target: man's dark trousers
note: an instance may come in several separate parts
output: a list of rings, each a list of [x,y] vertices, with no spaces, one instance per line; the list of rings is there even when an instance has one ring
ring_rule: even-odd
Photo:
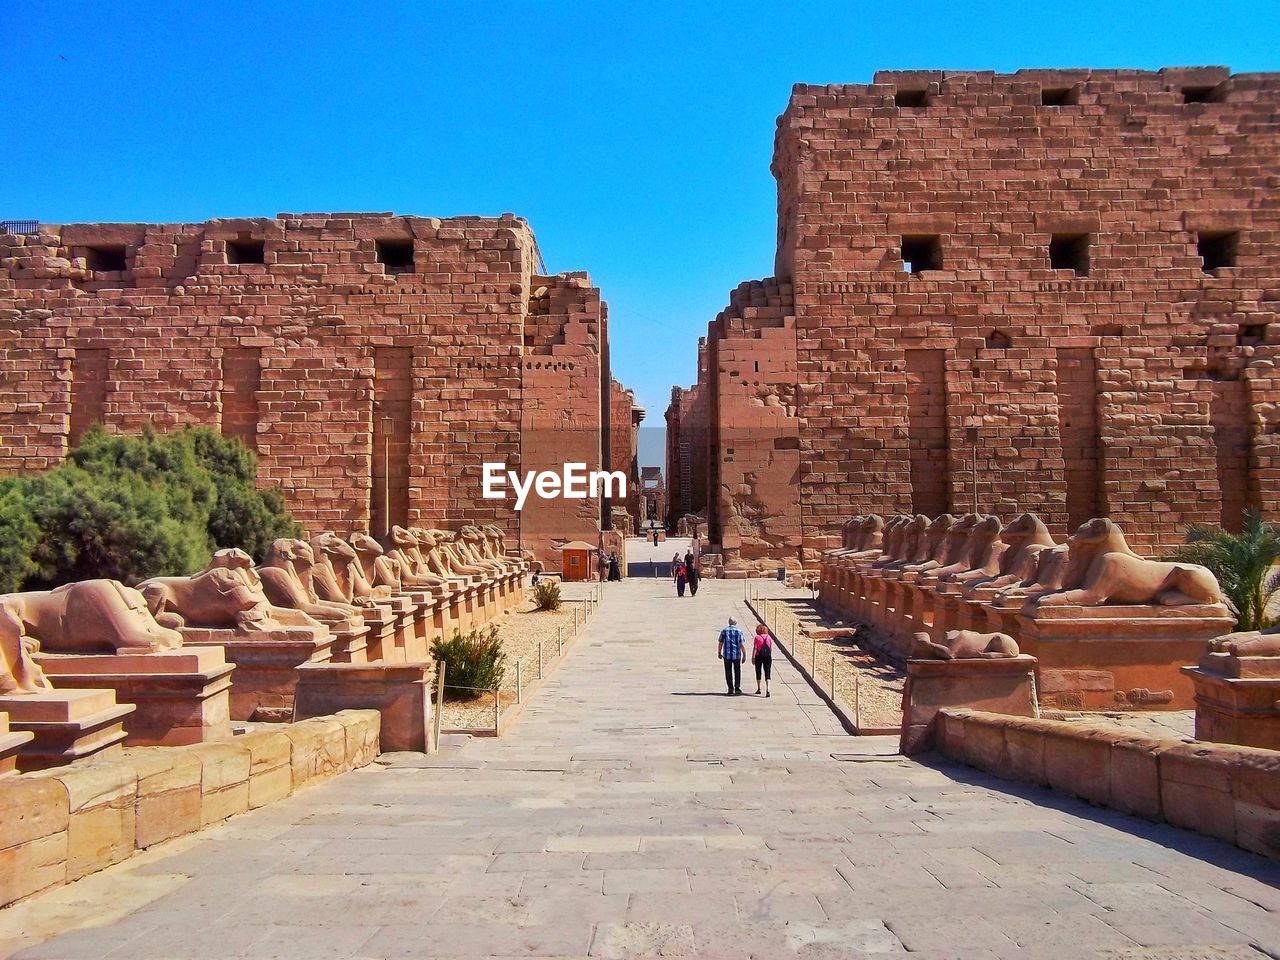
[[[741,676],[741,660],[724,660],[725,679],[730,693],[740,692]]]

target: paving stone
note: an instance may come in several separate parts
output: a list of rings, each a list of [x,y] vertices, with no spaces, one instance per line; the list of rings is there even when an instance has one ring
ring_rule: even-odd
[[[908,948],[918,960],[1030,957],[1233,960],[1280,952],[1280,866],[1207,839],[933,761],[854,762],[834,759],[884,749],[815,725],[807,686],[780,657],[769,701],[715,696],[723,677],[713,652],[716,633],[730,611],[749,624],[739,584],[710,581],[672,617],[654,610],[667,585],[630,581],[611,585],[595,622],[503,739],[470,738],[449,757],[411,765],[407,756],[326,782],[192,838],[183,848],[151,850],[142,864],[111,867],[98,880],[131,870],[175,885],[117,921],[73,931],[16,952],[29,960],[174,957],[455,957],[680,955],[723,958],[891,956]],[[65,887],[84,923],[111,910],[110,882]],[[6,909],[0,920],[38,930],[41,909],[54,916],[57,900],[46,894]]]

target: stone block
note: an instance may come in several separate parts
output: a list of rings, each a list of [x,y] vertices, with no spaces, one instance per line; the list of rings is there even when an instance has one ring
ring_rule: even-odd
[[[237,740],[249,751],[250,759],[248,800],[250,810],[289,796],[293,789],[292,768],[292,743],[284,733],[277,731],[259,730],[244,735]]]
[[[291,745],[291,768],[294,791],[314,779],[329,777],[343,771],[346,759],[346,730],[342,722],[333,717],[322,717],[295,722],[282,728],[282,732],[289,738]]]
[[[230,741],[193,745],[183,748],[197,757],[201,763],[201,824],[205,827],[249,810],[249,774],[251,762],[250,750],[237,738]]]
[[[907,676],[903,699],[904,707],[900,745],[904,754],[918,753],[930,746],[935,716],[940,709],[962,708],[1016,716],[1035,716],[1037,711],[1034,693],[1034,672],[1036,661],[1030,656],[1003,659],[909,660],[907,666]],[[965,732],[966,742],[972,738],[970,724],[966,721]],[[976,743],[966,743],[966,751],[977,749]]]
[[[61,784],[67,793],[68,815],[66,862],[66,882],[71,882],[128,858],[135,850],[135,811],[138,773],[127,763],[102,762],[84,762],[27,774],[31,779],[42,778]]]
[[[8,714],[10,727],[16,731],[34,734],[30,740],[18,747],[17,766],[21,772],[56,767],[89,757],[107,759],[117,756],[126,735],[122,724],[135,709],[131,704],[116,704],[114,691],[107,689],[86,689],[64,690],[49,689],[34,693],[0,695],[0,711]]]
[[[309,664],[299,669],[296,706],[298,718],[330,716],[346,709],[376,709],[380,714],[380,741],[382,750],[428,752],[431,746],[429,731],[432,709],[430,679],[434,671],[428,661],[398,664]]]
[[[40,655],[37,660],[58,689],[113,689],[119,702],[134,705],[135,710],[123,720],[129,746],[187,744],[231,737],[229,706],[233,665],[226,662],[223,651],[217,647],[184,647],[176,650],[145,654],[119,653],[112,655]]]
[[[1044,759],[1045,777],[1051,789],[1105,806],[1110,800],[1111,768],[1111,744],[1108,731],[1073,722],[1049,722],[1044,734]]]
[[[1160,753],[1161,807],[1164,817],[1169,823],[1234,842],[1236,834],[1235,809],[1232,785],[1240,760],[1241,748],[1212,744],[1195,743],[1173,745]]]
[[[380,753],[380,728],[381,714],[375,710],[343,710],[334,715],[342,724],[346,733],[345,741],[346,769],[358,769],[374,761]]]
[[[1110,805],[1114,809],[1155,821],[1162,820],[1159,756],[1165,745],[1160,741],[1145,737],[1122,737],[1111,741],[1111,754]]]
[[[1008,775],[1014,779],[1042,786],[1048,785],[1045,769],[1045,738],[1044,721],[1026,720],[1019,718],[1010,718],[1005,725],[1005,740],[1007,753]]]
[[[137,776],[135,812],[135,844],[138,849],[145,849],[157,843],[197,831],[202,825],[202,764],[200,758],[187,750],[158,747],[126,748],[121,761],[133,767]]]
[[[12,777],[0,782],[0,879],[0,907],[30,895],[66,882],[69,811],[69,795],[64,785],[47,779],[28,777]]]

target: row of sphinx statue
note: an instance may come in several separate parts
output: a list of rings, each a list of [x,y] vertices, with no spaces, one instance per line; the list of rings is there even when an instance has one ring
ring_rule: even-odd
[[[411,595],[419,602],[442,602],[462,590],[526,571],[529,559],[508,552],[503,532],[497,526],[469,526],[456,531],[394,526],[387,549],[366,533],[321,533],[309,540],[281,538],[273,543],[262,565],[255,566],[250,555],[237,548],[218,550],[206,568],[191,576],[151,578],[132,587],[107,579],[80,581],[49,590],[0,595],[0,693],[32,692],[49,686],[33,656],[37,652],[81,654],[166,651],[182,645],[181,628],[233,629],[242,634],[266,633],[278,626],[338,627],[359,620],[358,609],[397,595]]]
[[[995,606],[1096,606],[1106,604],[1154,604],[1166,606],[1222,603],[1222,593],[1213,573],[1201,565],[1142,558],[1129,547],[1120,526],[1106,518],[1094,518],[1081,525],[1063,544],[1056,544],[1044,523],[1036,516],[1025,512],[1006,525],[991,515],[894,516],[887,521],[876,515],[854,517],[842,526],[842,547],[825,552],[822,562],[832,568],[857,564],[873,576],[882,569],[927,575],[937,582],[959,584],[963,596],[973,598],[980,588]]]

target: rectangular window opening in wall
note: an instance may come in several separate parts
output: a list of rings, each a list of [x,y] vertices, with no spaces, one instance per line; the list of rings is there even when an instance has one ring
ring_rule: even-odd
[[[894,95],[895,106],[899,108],[925,108],[928,104],[928,92],[923,89],[909,89],[907,90],[897,90]]]
[[[1182,101],[1187,104],[1202,103],[1216,103],[1225,101],[1225,90],[1222,85],[1191,85],[1181,87]]]
[[[1200,232],[1197,239],[1197,252],[1202,261],[1202,268],[1205,273],[1212,274],[1218,269],[1234,267],[1236,263],[1239,236],[1238,232]]]
[[[89,270],[95,272],[121,272],[127,270],[127,251],[125,245],[94,245],[86,248],[86,264]]]
[[[265,264],[265,243],[261,240],[227,240],[226,245],[226,263],[231,264]]]
[[[412,273],[415,267],[414,258],[414,245],[411,239],[376,240],[376,252],[377,260],[383,264],[385,274],[399,274]]]
[[[1089,254],[1090,238],[1088,234],[1054,234],[1051,239],[1049,247],[1050,266],[1055,270],[1070,270],[1080,277],[1089,273]]]
[[[1046,106],[1061,106],[1074,105],[1078,103],[1078,87],[1041,88],[1041,105]]]
[[[943,264],[941,242],[939,235],[910,235],[901,237],[901,256],[905,272],[916,274],[929,270],[940,270]]]

